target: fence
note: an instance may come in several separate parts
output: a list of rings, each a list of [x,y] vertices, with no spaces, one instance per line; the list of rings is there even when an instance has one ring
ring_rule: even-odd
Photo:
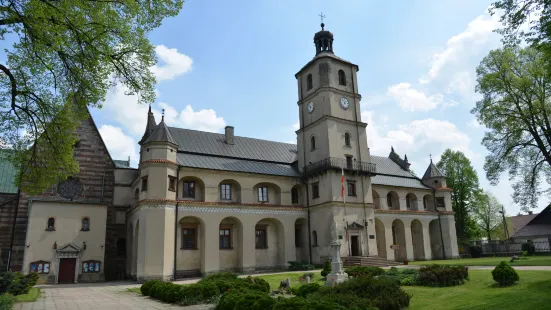
[[[477,245],[481,246],[483,251],[483,255],[509,255],[522,254],[522,244],[526,242],[512,241],[477,241],[472,245]],[[549,240],[540,240],[536,241],[531,242],[535,247],[537,253],[546,253],[551,252]]]

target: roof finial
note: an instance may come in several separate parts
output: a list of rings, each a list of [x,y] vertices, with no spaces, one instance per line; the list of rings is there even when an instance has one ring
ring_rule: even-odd
[[[152,113],[151,108],[151,104],[149,104],[149,108],[148,113]]]
[[[395,152],[393,146],[391,146],[391,152],[394,153]]]
[[[321,24],[322,30],[324,30],[324,26],[325,26],[323,22],[323,20],[326,16],[321,12],[318,16],[320,16],[321,20]]]
[[[430,160],[431,164],[432,162],[432,154],[429,154]]]
[[[165,110],[163,107],[162,112],[162,121],[164,121]]]

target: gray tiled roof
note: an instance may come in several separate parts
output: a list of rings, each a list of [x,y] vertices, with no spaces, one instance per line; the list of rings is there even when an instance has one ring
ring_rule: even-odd
[[[187,167],[228,171],[252,173],[293,177],[299,177],[299,174],[294,165],[289,164],[285,164],[265,162],[261,162],[242,159],[229,158],[195,154],[177,153],[177,160],[180,165]]]
[[[17,193],[18,189],[14,184],[14,181],[16,177],[17,171],[13,165],[7,159],[5,155],[8,150],[0,150],[0,193]]]
[[[114,164],[115,164],[115,168],[130,168],[128,160],[113,160]]]
[[[224,134],[213,133],[172,127],[169,127],[170,132],[174,138],[181,152],[230,157],[234,158],[255,160],[291,164],[297,160],[297,146],[293,144],[284,143],[237,136],[234,137],[234,144],[232,145],[225,143]]]
[[[444,177],[444,174],[433,164],[432,159],[429,166],[427,169],[424,174],[422,179],[425,179],[435,177]]]
[[[164,116],[160,123],[156,126],[154,130],[147,138],[144,143],[155,142],[168,142],[173,144],[177,144],[176,140],[174,139],[166,125],[164,121]]]
[[[511,237],[532,237],[551,236],[551,224],[534,224],[532,225],[527,225],[525,226],[520,230]]]
[[[377,156],[371,155],[371,162],[375,164],[377,173],[371,180],[373,185],[382,185],[402,187],[425,189],[430,189],[426,186],[417,177],[410,172],[403,169],[391,159],[387,157]]]

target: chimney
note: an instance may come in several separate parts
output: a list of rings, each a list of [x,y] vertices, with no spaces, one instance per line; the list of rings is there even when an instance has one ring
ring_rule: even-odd
[[[233,145],[234,143],[234,127],[232,126],[226,126],[225,129],[225,142],[230,145]]]
[[[531,215],[533,214],[533,211],[528,211],[528,214]]]

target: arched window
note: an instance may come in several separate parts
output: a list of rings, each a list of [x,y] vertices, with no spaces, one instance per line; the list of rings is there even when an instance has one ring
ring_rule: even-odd
[[[339,85],[347,86],[346,85],[346,76],[343,70],[339,70],[338,73],[339,81]]]
[[[316,140],[314,136],[312,136],[311,139],[311,150],[317,149],[316,148]]]
[[[82,219],[82,226],[81,231],[89,231],[90,229],[90,221],[88,217],[86,217]]]
[[[48,218],[46,231],[55,231],[55,218],[51,217],[49,218]]]
[[[308,74],[307,79],[307,90],[309,90],[313,88],[312,74]]]
[[[139,193],[139,188],[136,188],[134,196],[134,198],[136,201],[136,203],[139,199],[139,197],[140,191]]]
[[[344,137],[345,139],[345,144],[346,146],[350,146],[350,133],[346,132]]]
[[[387,196],[387,203],[388,209],[392,209],[392,197],[390,193]]]
[[[315,230],[312,233],[312,246],[318,246],[317,233]]]
[[[117,241],[116,247],[117,249],[117,256],[125,257],[126,255],[126,239],[124,238],[119,238]]]

